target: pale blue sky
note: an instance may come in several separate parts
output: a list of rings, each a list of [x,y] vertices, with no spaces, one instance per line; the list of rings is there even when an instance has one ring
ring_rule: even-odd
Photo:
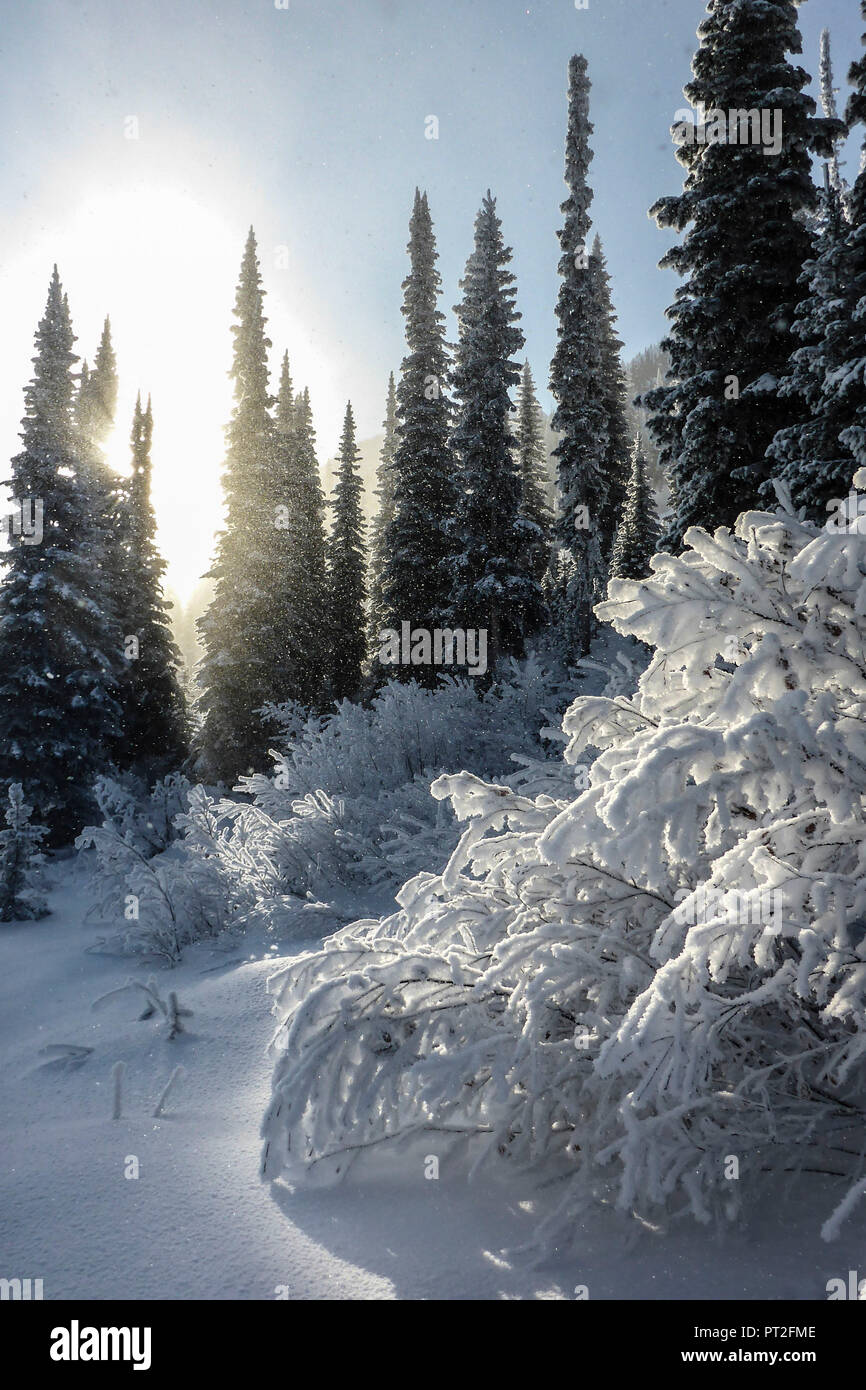
[[[594,223],[605,245],[627,355],[660,338],[677,279],[655,266],[669,240],[646,216],[653,199],[682,185],[668,132],[687,77],[703,6],[695,0],[589,0],[588,10],[564,0],[295,0],[283,11],[270,0],[89,0],[2,0],[0,122],[4,155],[0,177],[6,396],[0,415],[0,445],[11,453],[35,327],[53,260],[58,260],[84,350],[90,352],[104,311],[118,316],[121,375],[133,371],[155,390],[156,421],[177,419],[181,356],[168,371],[155,325],[136,331],[130,276],[150,306],[159,299],[152,283],[177,240],[179,274],[159,314],[167,340],[201,359],[190,380],[202,392],[196,370],[220,377],[229,352],[229,312],[246,229],[252,221],[258,233],[276,349],[288,346],[300,378],[311,383],[323,457],[335,451],[344,400],[351,396],[362,436],[378,431],[388,371],[398,367],[403,348],[400,306],[408,216],[416,183],[427,189],[441,254],[445,308],[454,305],[480,198],[492,188],[514,257],[528,356],[543,388],[554,341],[567,65],[572,52],[585,52],[592,82]],[[831,29],[836,76],[844,103],[846,67],[860,53],[857,0],[810,0],[801,8],[805,68],[816,74],[818,33],[825,23]],[[138,233],[107,233],[106,197],[145,198],[155,190]],[[438,116],[439,140],[425,139],[425,117]],[[139,141],[124,138],[129,115],[139,118]],[[210,420],[206,451],[219,450]]]

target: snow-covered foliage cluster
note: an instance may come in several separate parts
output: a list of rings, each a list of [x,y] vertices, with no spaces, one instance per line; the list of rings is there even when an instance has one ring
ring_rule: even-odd
[[[102,946],[107,949],[155,957],[172,964],[179,960],[184,947],[201,938],[217,935],[229,922],[240,901],[237,886],[222,872],[217,851],[221,831],[210,800],[202,788],[191,788],[183,776],[171,773],[150,791],[130,779],[100,779],[96,785],[96,797],[103,819],[102,825],[86,827],[75,841],[78,849],[95,851],[92,881],[95,909],[100,921],[112,930]],[[183,854],[177,840],[185,832]]]
[[[293,702],[265,711],[278,732],[274,776],[256,775],[240,779],[244,799],[217,799],[179,776],[168,777],[149,793],[128,778],[96,784],[103,825],[85,829],[76,844],[96,851],[94,882],[101,921],[124,923],[110,938],[111,948],[178,960],[184,946],[229,926],[244,927],[251,922],[320,935],[348,919],[336,898],[347,888],[353,893],[380,890],[375,905],[380,908],[396,887],[428,864],[444,864],[457,842],[460,830],[450,806],[430,798],[430,782],[443,771],[465,768],[481,776],[501,775],[530,787],[553,782],[565,796],[575,787],[574,777],[550,751],[558,730],[542,728],[558,720],[574,689],[573,680],[532,659],[510,663],[508,677],[479,697],[473,682],[444,678],[436,690],[395,681],[382,688],[368,708],[344,700],[329,716],[311,716]]]
[[[43,859],[40,847],[47,833],[45,827],[31,823],[32,809],[24,800],[23,789],[20,783],[13,783],[8,787],[5,814],[6,828],[0,832],[0,922],[34,920],[47,915],[46,904],[40,893],[37,878]]]
[[[353,923],[274,977],[278,1061],[265,1128],[264,1174],[294,1176],[311,1164],[339,1167],[386,1140],[420,1134],[438,1149],[467,1137],[479,1160],[499,1156],[564,1178],[555,1229],[599,1197],[652,1221],[669,1214],[730,1217],[789,1172],[821,1171],[844,1179],[843,1215],[863,1174],[863,1065],[866,1058],[866,537],[817,529],[782,511],[741,515],[734,531],[689,529],[684,554],[656,556],[646,580],[615,580],[599,615],[655,649],[634,695],[579,697],[565,715],[566,769],[594,754],[586,791],[532,794],[464,772],[440,777],[431,789],[439,805],[449,802],[467,829],[443,872],[418,874],[398,893],[398,913]]]
[[[568,704],[568,683],[532,658],[509,664],[507,675],[480,698],[473,682],[444,677],[436,689],[394,681],[383,687],[367,708],[344,700],[329,716],[311,717],[300,727],[295,705],[282,712],[284,733],[273,776],[256,775],[241,779],[240,788],[252,798],[250,802],[222,801],[213,810],[226,824],[219,851],[225,871],[250,891],[263,918],[283,926],[300,899],[329,897],[336,888],[394,888],[425,865],[445,863],[460,833],[450,807],[429,797],[430,782],[442,771],[465,768],[483,776],[511,774],[520,777],[543,775],[548,742],[539,731]],[[560,774],[561,762],[550,758],[550,768]]]

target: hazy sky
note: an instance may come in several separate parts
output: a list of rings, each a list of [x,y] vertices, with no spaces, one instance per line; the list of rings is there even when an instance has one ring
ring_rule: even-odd
[[[454,305],[481,195],[491,187],[511,245],[529,357],[549,408],[546,384],[554,326],[568,57],[584,51],[592,83],[594,223],[605,245],[627,356],[660,338],[677,279],[655,267],[669,240],[646,216],[651,201],[682,186],[668,130],[681,99],[704,6],[695,0],[590,0],[584,11],[568,0],[293,0],[285,10],[270,0],[93,0],[2,0],[0,36],[0,198],[3,397],[0,401],[0,447],[13,454],[35,330],[55,259],[68,291],[81,354],[92,356],[103,314],[112,314],[121,376],[120,434],[111,455],[123,460],[135,389],[154,392],[155,496],[172,581],[185,590],[204,566],[218,508],[222,431],[229,409],[230,313],[246,229],[257,228],[275,355],[288,347],[296,382],[310,385],[322,459],[335,452],[346,398],[352,398],[361,437],[379,431],[388,371],[397,368],[403,352],[401,299],[408,217],[416,184],[427,189],[440,251],[446,309]],[[837,84],[844,104],[847,64],[861,52],[857,0],[811,0],[801,8],[805,68],[816,74],[819,30],[830,26]],[[426,139],[430,115],[439,119],[438,139]],[[844,171],[855,177],[856,151]]]

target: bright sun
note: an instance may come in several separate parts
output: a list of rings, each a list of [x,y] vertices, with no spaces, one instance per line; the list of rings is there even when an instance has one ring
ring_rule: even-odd
[[[128,471],[130,426],[136,391],[152,395],[154,416],[153,461],[153,500],[158,522],[158,542],[168,562],[167,583],[184,600],[208,565],[213,535],[222,518],[219,473],[224,444],[223,429],[231,410],[231,387],[227,377],[230,349],[229,323],[238,255],[237,236],[188,196],[171,189],[148,188],[93,200],[79,209],[63,246],[72,285],[82,272],[85,286],[101,285],[102,301],[110,313],[120,379],[117,425],[108,447],[109,461],[120,471]],[[78,349],[84,356],[87,347],[80,332]],[[98,246],[107,253],[100,262]]]
[[[84,198],[65,219],[29,238],[20,256],[3,268],[0,287],[14,330],[14,347],[3,369],[16,388],[4,403],[2,425],[12,453],[21,413],[21,390],[29,374],[33,331],[42,311],[52,263],[56,260],[69,298],[79,355],[92,361],[105,313],[110,316],[120,382],[116,429],[108,445],[109,461],[119,472],[129,471],[129,436],[136,391],[152,395],[154,418],[153,461],[153,500],[158,522],[158,543],[168,563],[166,583],[184,601],[208,566],[214,534],[221,520],[220,468],[224,450],[224,428],[231,411],[231,385],[227,376],[231,350],[230,324],[235,282],[243,243],[237,229],[226,224],[181,189],[149,185]]]
[[[128,472],[131,421],[137,390],[153,402],[153,499],[158,525],[157,541],[167,562],[166,584],[184,603],[209,565],[216,533],[222,522],[221,470],[225,427],[231,414],[231,324],[236,282],[248,226],[232,212],[221,216],[231,194],[215,189],[212,200],[194,196],[179,178],[173,184],[153,172],[136,182],[120,182],[108,191],[72,188],[69,200],[59,199],[49,225],[32,208],[21,214],[15,243],[20,250],[0,264],[0,300],[4,305],[4,334],[0,346],[0,371],[13,388],[0,399],[0,436],[8,458],[17,450],[23,387],[31,373],[33,332],[43,311],[51,267],[56,260],[69,299],[78,355],[92,362],[105,314],[110,316],[120,384],[116,428],[107,448],[110,462],[121,473]],[[342,384],[334,381],[333,365],[284,297],[291,282],[274,272],[274,249],[260,240],[259,249],[273,349],[272,372],[286,346],[291,352],[296,385],[310,385],[316,418],[325,420],[321,448],[340,432]]]

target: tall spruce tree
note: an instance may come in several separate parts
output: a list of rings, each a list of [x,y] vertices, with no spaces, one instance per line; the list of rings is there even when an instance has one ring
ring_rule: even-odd
[[[99,447],[103,447],[114,425],[118,394],[118,380],[116,356],[112,340],[110,319],[106,316],[92,369],[89,373],[85,395],[88,427],[94,441]]]
[[[106,316],[92,370],[85,359],[82,364],[74,409],[75,422],[84,445],[104,467],[104,446],[114,426],[118,393],[118,380],[116,356],[112,341],[110,319]]]
[[[359,463],[361,455],[356,445],[355,423],[351,403],[347,403],[333,495],[333,523],[328,542],[328,570],[330,587],[331,693],[334,700],[354,699],[358,696],[366,647],[365,629],[366,575],[365,525],[361,506],[362,484]]]
[[[795,507],[804,509],[808,519],[823,525],[831,499],[846,499],[856,465],[852,453],[839,438],[852,422],[856,392],[836,389],[837,374],[849,346],[856,298],[848,263],[845,222],[839,190],[828,174],[824,210],[816,235],[812,259],[807,260],[800,279],[807,296],[797,307],[792,334],[801,345],[793,352],[787,375],[780,381],[779,392],[798,413],[795,422],[777,433],[767,451],[775,471],[761,489],[767,505],[774,503],[773,477],[788,484]]]
[[[550,388],[557,403],[551,424],[562,436],[555,450],[558,466],[557,550],[552,567],[550,593],[566,657],[571,660],[588,652],[593,628],[592,604],[604,596],[605,567],[602,550],[602,525],[608,490],[607,465],[609,443],[604,393],[604,352],[603,311],[600,299],[601,277],[598,265],[593,266],[588,242],[592,193],[586,180],[592,156],[588,141],[593,129],[589,116],[589,83],[585,56],[574,55],[569,64],[568,121],[565,156],[565,180],[569,195],[560,207],[566,221],[558,234],[562,253],[558,266],[561,279],[557,302],[558,340],[551,365]]]
[[[387,557],[387,534],[394,517],[394,494],[395,486],[394,461],[398,439],[397,430],[397,400],[395,378],[391,372],[388,385],[385,417],[383,422],[384,434],[377,471],[375,494],[378,507],[370,529],[370,548],[371,558],[369,582],[370,595],[369,628],[369,640],[371,651],[375,654],[379,645],[379,632],[383,629],[385,618],[383,588]]]
[[[453,523],[460,499],[455,479],[455,465],[450,443],[451,407],[447,394],[450,366],[444,335],[444,316],[437,306],[441,283],[433,228],[426,195],[416,190],[409,237],[410,271],[402,286],[407,348],[397,388],[398,441],[394,457],[394,515],[385,532],[386,561],[382,578],[383,626],[399,630],[402,622],[431,631],[441,625],[450,605],[452,583]],[[389,668],[389,674],[433,685],[437,678],[436,668],[406,665]]]
[[[126,576],[121,614],[123,628],[125,667],[120,683],[123,739],[117,761],[152,781],[181,766],[189,752],[189,721],[180,677],[181,657],[172,635],[168,614],[170,606],[163,594],[162,579],[166,566],[155,542],[156,523],[151,500],[151,447],[153,422],[150,398],[143,412],[139,395],[136,401],[131,434],[132,468],[128,488],[128,512],[124,553]]]
[[[612,301],[609,276],[600,237],[595,235],[591,257],[591,273],[597,277],[597,294],[600,305],[601,331],[601,384],[607,441],[604,462],[607,492],[600,519],[602,558],[609,563],[625,500],[630,472],[630,437],[627,419],[627,385],[621,355],[623,345],[616,331],[616,316]]]
[[[112,342],[110,320],[106,316],[92,369],[83,361],[73,413],[77,433],[76,450],[79,460],[80,486],[86,487],[91,500],[90,538],[92,599],[110,609],[123,629],[123,596],[128,586],[127,564],[129,525],[129,480],[115,472],[107,460],[105,448],[114,426],[119,386],[115,351]],[[126,754],[122,723],[111,755],[123,766]],[[125,663],[122,650],[116,653],[118,675],[122,680]]]
[[[834,359],[839,369],[825,375],[824,389],[838,420],[843,414],[848,422],[841,431],[840,442],[852,455],[858,467],[866,466],[866,137],[861,142],[861,167],[847,200],[849,225],[846,233],[840,274],[846,286],[850,311],[845,319],[834,350]],[[848,79],[853,88],[846,105],[846,120],[849,127],[866,126],[866,57],[862,57],[850,66]],[[866,22],[866,0],[861,0],[861,15]],[[839,493],[840,499],[848,496],[846,488]],[[860,42],[866,47],[866,32]]]
[[[303,597],[302,608],[305,619],[305,647],[307,659],[304,677],[298,698],[315,709],[324,709],[328,701],[330,587],[327,573],[325,519],[326,508],[316,450],[316,439],[309,391],[306,387],[295,399],[293,455],[296,492],[297,541],[299,553],[298,570]]]
[[[553,515],[548,499],[548,471],[544,432],[544,419],[537,397],[530,365],[525,361],[518,389],[515,431],[518,464],[521,482],[520,516],[532,529],[526,552],[527,564],[534,578],[540,583],[549,565],[553,534]]]
[[[226,523],[218,537],[216,557],[208,576],[214,583],[214,598],[199,624],[205,650],[199,671],[203,723],[197,739],[197,773],[206,780],[234,784],[239,776],[265,767],[270,739],[261,711],[266,704],[284,700],[291,676],[291,655],[282,639],[281,615],[274,610],[272,596],[277,545],[275,520],[280,503],[278,459],[269,390],[267,356],[271,344],[266,335],[262,286],[255,237],[251,227],[244,252],[234,309],[232,378],[235,404],[228,429],[223,484],[226,501]]]
[[[95,775],[106,770],[117,732],[116,668],[122,644],[94,543],[92,477],[79,456],[80,437],[74,421],[74,337],[68,303],[55,266],[50,284],[46,309],[35,336],[34,375],[26,390],[21,452],[12,460],[12,494],[22,513],[22,534],[14,535],[0,592],[0,783],[19,784],[49,830],[52,846],[68,843],[95,813],[91,787]]]
[[[329,599],[325,570],[324,505],[312,438],[312,424],[308,393],[295,398],[287,354],[283,356],[275,413],[277,471],[276,490],[280,500],[277,504],[272,602],[282,632],[284,685],[282,699],[292,699],[311,708],[322,708],[327,680],[325,640]]]
[[[761,485],[771,469],[764,455],[775,433],[792,421],[789,403],[775,389],[794,345],[791,328],[801,267],[809,252],[809,231],[802,215],[816,205],[809,151],[831,153],[834,123],[814,116],[815,102],[803,92],[809,74],[789,62],[788,55],[803,50],[793,0],[710,0],[685,96],[702,113],[697,124],[679,123],[677,158],[686,170],[683,193],[658,200],[651,210],[659,225],[685,234],[660,262],[684,277],[668,315],[674,327],[662,345],[672,357],[666,385],[643,396],[671,485],[673,512],[664,543],[675,548],[688,525],[732,525],[741,511],[758,503]],[[776,114],[780,151],[761,140],[749,115]]]
[[[611,558],[610,578],[642,579],[650,573],[649,561],[658,551],[661,531],[653,491],[649,480],[647,464],[639,433],[632,446],[630,472],[624,504]]]
[[[836,89],[834,85],[830,43],[830,31],[825,27],[820,34],[819,63],[819,75],[821,95],[821,107],[825,117],[832,120],[838,120],[838,112],[836,98]],[[828,163],[828,175],[831,186],[841,193],[845,186],[840,169],[840,157],[841,135],[833,143],[832,153]]]
[[[529,552],[536,533],[521,515],[523,481],[515,452],[517,443],[510,427],[510,391],[520,379],[520,367],[513,359],[525,340],[517,324],[515,277],[508,267],[513,253],[504,244],[494,197],[487,191],[475,222],[474,247],[460,285],[464,296],[455,310],[460,330],[452,382],[459,412],[451,442],[460,465],[460,479],[464,498],[456,524],[451,618],[457,627],[486,630],[489,668],[502,656],[522,656],[526,636],[539,628],[544,609],[540,588],[532,573]]]
[[[275,403],[274,415],[277,434],[284,440],[289,440],[294,436],[296,412],[296,403],[288,353],[285,350],[281,362],[279,385]]]

